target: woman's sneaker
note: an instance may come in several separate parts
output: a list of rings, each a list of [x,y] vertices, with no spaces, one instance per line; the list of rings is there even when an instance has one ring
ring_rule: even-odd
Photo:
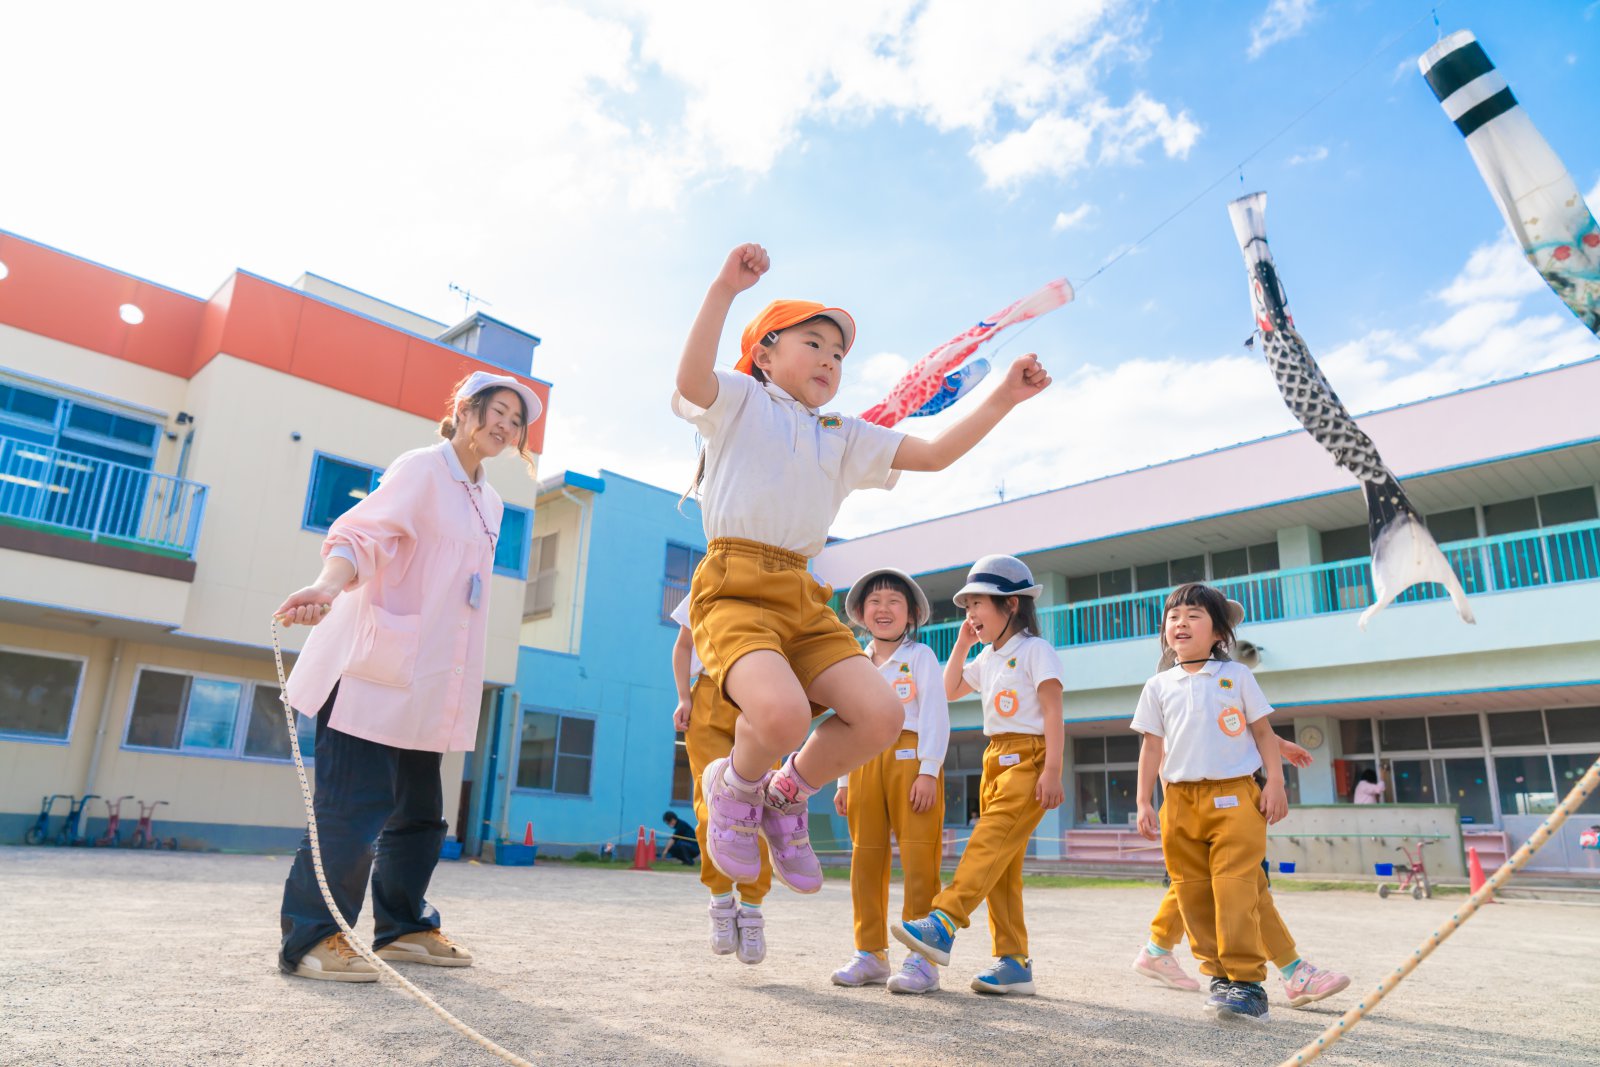
[[[1187,991],[1198,991],[1200,986],[1197,981],[1185,973],[1175,957],[1170,953],[1158,956],[1149,952],[1148,945],[1141,948],[1140,952],[1133,964],[1133,970],[1171,988]]]
[[[1229,982],[1223,1004],[1216,1010],[1215,1017],[1224,1023],[1242,1023],[1250,1025],[1261,1025],[1270,1021],[1266,992],[1260,984],[1245,982]]]
[[[912,951],[937,964],[946,965],[950,962],[950,952],[953,946],[953,934],[936,915],[932,914],[920,919],[903,922],[896,926],[891,926],[890,931],[896,939]]]
[[[765,781],[756,785],[752,792],[737,791],[727,783],[725,772],[730,760],[725,757],[712,761],[703,772],[701,784],[708,811],[705,852],[717,869],[736,884],[755,882],[760,872],[760,855],[757,835],[761,827]]]
[[[1349,986],[1351,981],[1349,976],[1339,972],[1319,969],[1302,959],[1294,970],[1293,977],[1283,981],[1284,993],[1291,1007],[1300,1007],[1336,994]]]
[[[844,966],[832,973],[831,979],[834,985],[849,987],[859,987],[871,984],[882,984],[890,977],[890,970],[887,960],[881,958],[874,953],[857,951]]]
[[[890,993],[920,994],[936,991],[940,988],[938,968],[916,953],[911,953],[906,958],[900,971],[887,979],[887,988]]]
[[[731,900],[725,904],[720,904],[713,898],[708,910],[710,919],[710,942],[713,953],[719,955],[733,954],[738,948],[739,937],[736,927],[736,921],[739,908],[737,901]]]
[[[737,957],[741,962],[752,965],[761,963],[765,958],[767,949],[764,937],[764,916],[758,908],[739,907],[736,922],[738,934],[738,944]]]
[[[974,977],[971,986],[975,992],[990,994],[1006,994],[1033,995],[1035,991],[1031,969],[1031,959],[1021,963],[1013,957],[998,957],[991,966]]]

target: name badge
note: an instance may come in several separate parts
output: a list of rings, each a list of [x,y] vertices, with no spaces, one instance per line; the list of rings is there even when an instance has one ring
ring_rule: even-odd
[[[915,759],[917,754],[915,749],[896,749],[895,754],[896,760],[908,760]]]
[[[1234,808],[1239,805],[1239,798],[1233,795],[1214,797],[1214,808],[1219,809]]]
[[[1021,757],[1019,753],[1011,753],[1007,754],[1003,754],[998,757],[998,765],[1003,766],[1012,766],[1017,765],[1020,761]]]
[[[481,575],[474,573],[470,580],[467,600],[469,607],[475,610],[479,607],[481,602],[482,586]]]

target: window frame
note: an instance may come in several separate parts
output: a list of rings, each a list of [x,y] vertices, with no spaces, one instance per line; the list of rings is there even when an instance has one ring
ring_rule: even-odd
[[[707,549],[668,539],[663,548],[659,622],[663,625],[677,628],[678,624],[671,618],[672,612],[683,598],[689,594],[694,573],[707,554]],[[668,571],[668,560],[673,549],[682,549],[689,554],[688,576],[680,590]]]
[[[77,662],[79,667],[78,678],[65,732],[61,738],[55,738],[11,732],[0,726],[0,742],[28,743],[61,746],[70,746],[77,715],[81,704],[89,657],[71,653],[48,652],[26,647],[0,644],[0,652]]]
[[[95,459],[153,472],[167,429],[167,418],[164,413],[119,405],[111,398],[84,397],[47,382],[19,376],[8,368],[0,368],[0,386],[52,399],[56,405],[53,418],[48,421],[8,411],[0,411],[0,433],[5,433],[10,426],[27,433],[49,436],[50,440],[40,446],[76,455],[85,455]],[[147,445],[70,426],[73,411],[80,408],[106,414],[114,418],[151,427],[151,442]],[[74,440],[93,447],[121,454],[119,459],[90,454],[73,447]]]
[[[141,661],[136,664],[127,699],[119,748],[124,751],[150,754],[224,760],[279,766],[293,764],[293,749],[283,758],[246,754],[245,749],[256,690],[261,687],[276,688],[277,682],[211,672],[199,672]],[[180,715],[177,728],[178,746],[171,748],[147,745],[130,744],[128,740],[142,676],[146,670],[185,677],[191,682]],[[182,738],[189,711],[188,700],[195,680],[213,681],[239,685],[241,689],[235,708],[233,742],[229,750],[184,747]],[[303,762],[309,767],[315,763],[314,752],[302,751]]]
[[[499,575],[527,581],[531,549],[534,538],[533,531],[534,509],[524,507],[503,502],[503,514],[517,512],[524,516],[524,537],[520,546],[519,556],[516,569],[504,568],[497,563],[493,567],[493,573]],[[503,540],[497,537],[496,548]],[[502,517],[502,535],[504,530],[504,517]]]
[[[370,464],[333,453],[317,450],[313,450],[304,502],[302,509],[302,530],[322,534],[326,534],[331,528],[332,521],[336,521],[337,515],[326,527],[314,524],[311,512],[317,485],[319,463],[325,459],[351,467],[368,469],[372,475],[370,487],[368,493],[375,491],[387,467],[374,467]]]
[[[515,793],[554,798],[592,800],[593,794],[595,763],[599,747],[599,715],[524,703],[518,710],[516,731],[517,747],[511,789]],[[519,778],[524,721],[529,713],[543,714],[555,717],[558,722],[554,738],[549,788],[521,785]],[[556,789],[555,784],[559,779],[559,767],[563,755],[588,760],[589,774],[585,793],[562,792]],[[580,719],[593,723],[593,738],[589,754],[585,756],[575,753],[565,754],[560,750],[565,719]]]

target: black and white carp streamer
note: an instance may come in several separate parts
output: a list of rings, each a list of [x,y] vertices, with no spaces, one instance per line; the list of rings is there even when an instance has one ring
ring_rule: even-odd
[[[1265,192],[1258,192],[1230,203],[1229,214],[1245,260],[1254,315],[1262,350],[1286,405],[1310,436],[1361,483],[1367,503],[1374,601],[1358,619],[1361,628],[1405,590],[1418,583],[1443,584],[1463,622],[1476,622],[1462,585],[1394,475],[1385,466],[1372,440],[1359,426],[1332,389],[1293,324],[1265,234]]]
[[[1571,175],[1512,94],[1508,84],[1470,31],[1459,31],[1444,38],[1420,57],[1419,68],[1444,110],[1466,140],[1466,144],[1495,201],[1525,255],[1547,284],[1588,329],[1600,336],[1600,229]]]

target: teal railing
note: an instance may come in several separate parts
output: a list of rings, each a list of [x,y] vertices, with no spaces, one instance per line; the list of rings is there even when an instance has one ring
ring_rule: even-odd
[[[1600,521],[1590,521],[1451,543],[1440,547],[1469,595],[1600,579]],[[1363,610],[1375,600],[1368,557],[1308,567],[1268,572],[1210,583],[1244,606],[1246,624],[1297,619]],[[1060,648],[1156,637],[1169,588],[1050,607],[1039,611],[1041,635]],[[959,620],[923,627],[921,637],[943,660],[952,652]],[[1445,598],[1447,594],[1441,585],[1431,583],[1412,587],[1395,600],[1401,604]]]
[[[127,465],[0,435],[0,521],[37,527],[71,536],[193,559],[208,490],[205,485]]]

